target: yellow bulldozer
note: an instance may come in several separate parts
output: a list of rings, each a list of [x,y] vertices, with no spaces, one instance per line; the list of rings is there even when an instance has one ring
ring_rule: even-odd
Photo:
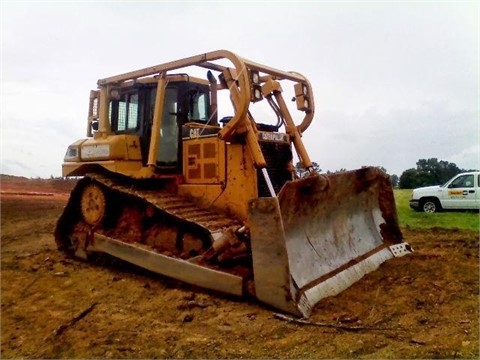
[[[87,259],[96,253],[105,253],[154,272],[197,286],[239,296],[251,296],[279,310],[307,318],[321,299],[339,293],[390,258],[407,254],[412,250],[403,240],[398,223],[390,176],[375,167],[323,175],[316,173],[301,137],[313,120],[315,106],[311,84],[304,76],[296,72],[284,71],[248,60],[226,50],[218,50],[98,80],[98,89],[90,92],[87,137],[68,146],[62,167],[64,177],[81,177],[56,225],[55,238],[58,248],[71,256]],[[295,156],[307,175],[299,178],[294,166]],[[292,102],[287,104],[283,93],[287,86],[292,95]]]

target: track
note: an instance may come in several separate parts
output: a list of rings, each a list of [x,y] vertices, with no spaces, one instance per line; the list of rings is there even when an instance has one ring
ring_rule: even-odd
[[[191,201],[166,190],[167,186],[152,188],[145,182],[134,183],[130,180],[96,174],[89,174],[79,181],[72,193],[65,209],[57,223],[55,237],[58,248],[71,255],[88,259],[93,242],[93,237],[98,236],[141,249],[173,258],[185,260],[202,266],[240,276],[244,278],[251,276],[251,258],[248,237],[239,233],[242,226],[240,221],[213,210],[201,208]],[[85,216],[84,190],[93,185],[100,188],[104,198],[99,203],[102,215],[101,221],[94,223]]]

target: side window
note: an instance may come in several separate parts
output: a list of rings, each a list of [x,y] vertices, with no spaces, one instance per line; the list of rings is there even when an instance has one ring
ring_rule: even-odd
[[[467,188],[474,187],[474,175],[465,175],[457,178],[452,182],[451,187],[454,188]]]
[[[139,106],[138,103],[139,97],[138,93],[130,95],[128,106],[127,128],[129,130],[133,130],[137,129],[138,123],[138,110]]]
[[[117,131],[125,131],[126,127],[126,123],[127,113],[126,108],[127,110],[127,103],[124,95],[122,98],[119,102],[118,107],[118,114]]]
[[[207,101],[208,99],[205,93],[198,91],[192,91],[190,94],[190,99],[188,119],[190,121],[199,121],[206,122],[208,119],[208,106]]]
[[[134,130],[138,129],[139,117],[139,97],[138,93],[129,93],[125,94],[122,94],[119,100],[115,100],[110,102],[109,117],[110,123],[114,132],[122,132]]]

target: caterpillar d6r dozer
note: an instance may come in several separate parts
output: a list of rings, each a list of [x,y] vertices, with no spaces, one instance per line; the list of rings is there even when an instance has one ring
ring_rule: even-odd
[[[68,147],[62,168],[64,176],[81,177],[73,191],[55,230],[55,239],[59,249],[73,256],[86,259],[95,252],[102,252],[157,273],[198,286],[240,296],[252,296],[280,310],[299,316],[308,317],[314,307],[322,298],[339,293],[390,258],[409,253],[409,245],[403,242],[398,224],[390,177],[374,167],[327,175],[316,174],[302,140],[302,133],[306,131],[314,117],[314,100],[310,82],[299,73],[283,71],[244,59],[229,51],[221,50],[166,63],[99,80],[98,89],[90,93],[87,138],[77,141]],[[293,164],[295,155],[303,165],[308,176],[297,178]],[[289,85],[294,103],[285,103],[282,87]],[[292,115],[300,117],[297,126]],[[219,120],[220,111],[228,115]]]

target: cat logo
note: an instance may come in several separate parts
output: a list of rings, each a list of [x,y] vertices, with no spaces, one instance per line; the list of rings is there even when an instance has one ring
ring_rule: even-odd
[[[190,138],[199,138],[200,136],[200,129],[196,128],[192,128],[191,130],[190,128],[190,132],[189,134]]]

